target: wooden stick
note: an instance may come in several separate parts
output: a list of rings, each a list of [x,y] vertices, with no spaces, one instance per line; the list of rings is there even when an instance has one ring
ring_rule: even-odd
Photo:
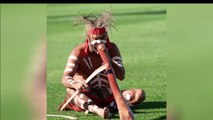
[[[87,78],[85,82],[87,83],[95,76],[102,71],[107,68],[108,64],[105,64],[101,66],[97,69]],[[60,109],[61,112],[73,98],[81,91],[77,90],[79,91],[75,91],[69,99],[64,103]]]

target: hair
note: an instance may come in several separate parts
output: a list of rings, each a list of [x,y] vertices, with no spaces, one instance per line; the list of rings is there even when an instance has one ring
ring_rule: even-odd
[[[111,27],[115,28],[117,30],[115,26],[113,25],[114,19],[112,16],[112,15],[111,11],[107,11],[101,14],[98,15],[100,16],[93,15],[95,14],[90,14],[86,16],[83,15],[79,17],[77,17],[76,22],[74,25],[75,25],[75,26],[80,24],[82,23],[86,24],[85,25],[86,33],[88,29],[95,28],[102,28],[104,27],[108,33],[110,31],[111,33]]]

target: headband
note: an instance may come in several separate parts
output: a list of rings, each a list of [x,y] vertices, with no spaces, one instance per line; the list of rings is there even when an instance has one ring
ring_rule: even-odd
[[[102,28],[98,28],[90,29],[88,30],[88,34],[102,34],[107,33],[105,28],[103,26]]]

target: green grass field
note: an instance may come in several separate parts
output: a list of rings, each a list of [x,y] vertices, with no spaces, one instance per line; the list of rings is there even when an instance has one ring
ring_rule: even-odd
[[[145,90],[146,94],[146,100],[141,104],[132,108],[136,120],[161,120],[166,119],[166,95],[167,79],[166,64],[167,46],[166,33],[167,29],[166,22],[166,5],[160,4],[161,5],[149,4],[112,4],[111,9],[115,19],[115,23],[114,24],[118,30],[113,29],[111,34],[109,34],[110,40],[116,43],[120,49],[126,72],[126,76],[123,82],[118,81],[120,89],[141,88]],[[47,114],[58,114],[78,117],[79,120],[98,120],[102,118],[91,113],[86,116],[83,112],[65,111],[57,111],[57,107],[63,102],[66,93],[65,89],[61,83],[61,79],[66,63],[69,54],[74,46],[84,41],[86,39],[81,37],[84,31],[83,27],[74,27],[72,21],[74,16],[78,15],[78,11],[83,14],[91,13],[95,14],[109,9],[109,4],[65,4],[52,4],[47,7],[47,49]],[[62,120],[65,118],[60,118],[48,117],[48,120]],[[115,114],[111,119],[117,120],[119,119],[119,115]]]

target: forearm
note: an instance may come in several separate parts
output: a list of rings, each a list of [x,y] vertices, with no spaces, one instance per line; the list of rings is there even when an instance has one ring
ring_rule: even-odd
[[[74,83],[74,81],[72,77],[71,76],[67,76],[62,78],[62,84],[65,86],[63,87],[74,89],[73,81]]]
[[[98,45],[98,49],[101,50],[105,51],[105,52],[107,56],[109,60],[110,58],[110,62],[115,73],[117,79],[118,78],[119,80],[123,80],[125,76],[125,71],[123,66],[122,61],[118,48],[115,46],[113,47],[117,48],[114,50],[116,51],[111,51],[112,54],[114,52],[114,55],[110,54],[112,55],[108,54],[110,53],[105,47],[103,44],[99,44],[101,45]],[[112,56],[114,57],[109,57]]]
[[[89,88],[88,87],[87,83],[83,80],[81,79],[74,79],[70,76],[67,76],[67,78],[66,76],[64,80],[63,78],[63,85],[67,88],[75,89],[76,90],[81,90]]]
[[[112,66],[116,76],[119,80],[123,80],[125,77],[125,70],[123,66],[120,66],[112,60],[110,58],[111,64]]]

